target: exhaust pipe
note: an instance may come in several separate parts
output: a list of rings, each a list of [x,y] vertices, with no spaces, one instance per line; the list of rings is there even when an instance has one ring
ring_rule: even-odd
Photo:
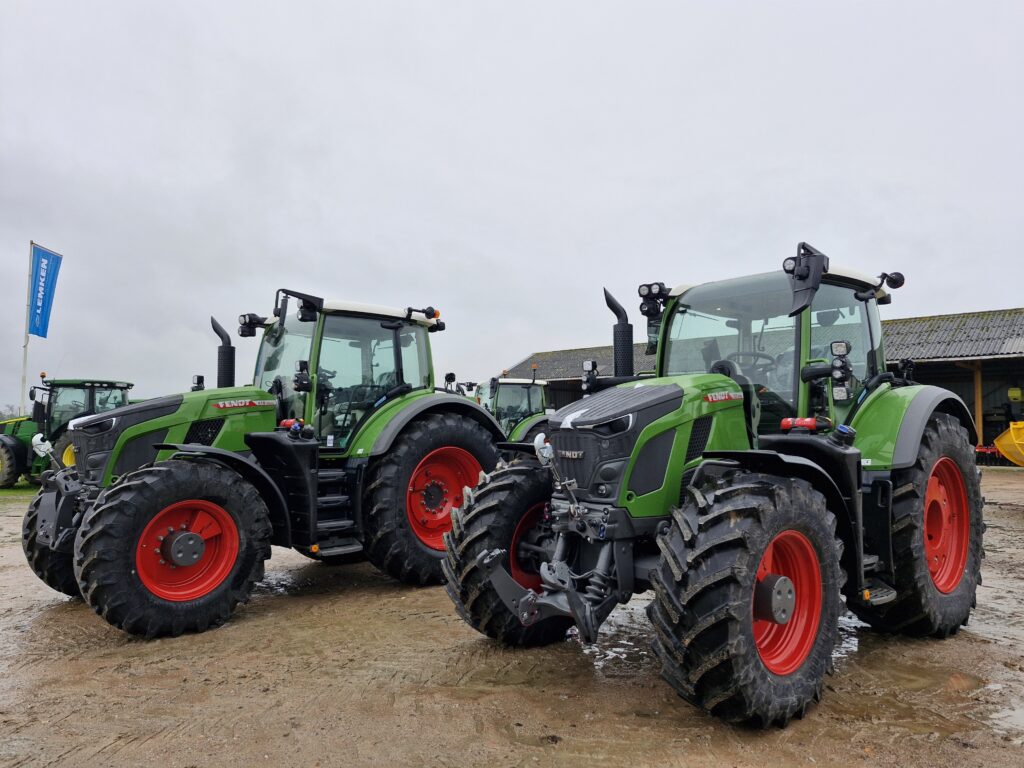
[[[222,342],[218,348],[217,361],[217,388],[223,388],[233,387],[235,383],[235,349],[227,332],[215,318],[211,316],[211,326]]]
[[[633,358],[633,326],[629,323],[626,311],[618,301],[612,296],[608,290],[604,288],[604,294],[607,306],[615,314],[617,321],[613,328],[613,349],[614,373],[615,377],[634,375]]]

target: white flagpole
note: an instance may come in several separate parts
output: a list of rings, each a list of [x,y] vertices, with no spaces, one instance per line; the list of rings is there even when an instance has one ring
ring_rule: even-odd
[[[21,415],[27,415],[27,405],[26,401],[27,393],[27,373],[30,313],[32,290],[32,271],[33,264],[32,259],[34,242],[30,240],[29,266],[27,282],[26,310],[24,339],[23,346],[23,363],[21,383]]]

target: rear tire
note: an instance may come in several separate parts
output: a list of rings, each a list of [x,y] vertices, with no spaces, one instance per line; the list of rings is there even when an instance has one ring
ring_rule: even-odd
[[[842,608],[840,593],[845,576],[839,564],[843,545],[835,538],[836,521],[823,496],[802,480],[738,471],[698,489],[688,488],[682,508],[674,509],[668,531],[657,539],[663,555],[651,575],[655,598],[646,610],[656,632],[652,647],[662,664],[662,675],[682,698],[729,722],[743,722],[763,727],[784,726],[821,698],[824,675],[832,669],[831,654],[838,640],[838,618]],[[776,623],[754,618],[754,593],[766,571],[791,578],[796,597],[787,623]]]
[[[74,449],[70,433],[66,432],[57,440],[53,447],[53,455],[56,456],[62,467],[73,467],[75,463],[74,458]]]
[[[17,483],[19,476],[17,462],[13,452],[8,445],[0,442],[0,488],[8,488],[12,487]]]
[[[168,460],[127,474],[122,481],[106,490],[85,516],[75,541],[75,572],[85,601],[110,624],[133,634],[152,637],[202,631],[226,622],[239,602],[246,602],[255,583],[263,578],[265,560],[269,558],[271,529],[266,505],[254,486],[228,467],[208,460]],[[201,535],[205,545],[199,562],[172,568],[159,535],[166,529],[190,531]]]
[[[927,423],[915,463],[912,467],[893,472],[892,544],[896,575],[897,600],[881,606],[869,606],[848,594],[848,606],[855,615],[879,631],[917,636],[947,637],[967,623],[971,609],[976,605],[976,590],[981,581],[980,567],[983,554],[983,504],[980,481],[981,475],[967,431],[958,420],[948,414],[934,413]]]
[[[507,608],[475,561],[481,553],[497,549],[507,550],[512,561],[503,564],[520,584],[540,593],[541,587],[537,570],[531,563],[519,560],[516,553],[518,541],[529,533],[553,494],[552,473],[535,462],[515,462],[495,471],[477,488],[465,510],[455,510],[453,530],[445,536],[447,556],[443,564],[447,591],[461,617],[477,631],[509,646],[541,646],[563,641],[573,621],[565,617],[552,617],[527,627]]]
[[[72,553],[55,551],[37,542],[38,516],[38,509],[42,495],[38,493],[29,506],[23,519],[22,534],[23,551],[32,570],[47,586],[70,597],[82,598],[74,570]]]
[[[441,563],[445,555],[442,535],[451,529],[451,508],[462,505],[463,486],[476,487],[481,469],[490,472],[497,463],[498,454],[491,434],[472,418],[451,413],[435,413],[415,420],[398,435],[387,453],[370,464],[363,503],[367,558],[380,570],[405,583],[424,585],[441,583],[442,577]],[[440,464],[432,464],[438,456]]]

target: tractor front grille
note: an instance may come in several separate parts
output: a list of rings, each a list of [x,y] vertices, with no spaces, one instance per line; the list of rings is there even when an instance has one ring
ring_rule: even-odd
[[[185,437],[185,443],[208,446],[212,445],[222,428],[224,423],[224,418],[216,418],[193,422]]]

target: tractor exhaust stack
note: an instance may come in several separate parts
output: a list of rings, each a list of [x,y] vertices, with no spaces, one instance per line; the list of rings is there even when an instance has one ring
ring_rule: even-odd
[[[215,318],[211,316],[211,326],[222,342],[218,347],[217,362],[217,388],[223,388],[233,387],[235,383],[235,349],[227,332]]]
[[[633,326],[629,323],[626,311],[618,301],[612,296],[608,290],[604,288],[604,294],[607,306],[615,314],[617,321],[613,328],[613,346],[614,376],[634,376],[633,357]]]

